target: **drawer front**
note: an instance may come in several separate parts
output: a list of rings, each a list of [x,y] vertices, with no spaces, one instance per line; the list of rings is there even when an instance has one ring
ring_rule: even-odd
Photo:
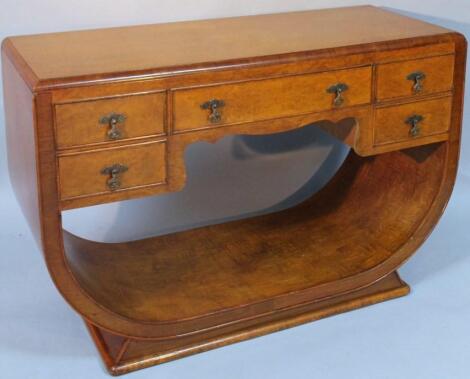
[[[447,132],[450,126],[451,110],[452,106],[451,97],[446,97],[437,99],[394,106],[380,108],[376,109],[374,139],[375,145],[401,142],[416,139],[419,144],[419,138]]]
[[[166,181],[166,165],[165,156],[166,144],[161,141],[137,145],[132,145],[125,147],[66,155],[58,157],[60,192],[62,200],[82,196],[114,192],[142,186],[161,184]],[[114,166],[114,174],[112,171]]]
[[[56,132],[56,141],[58,148],[65,148],[75,146],[106,142],[137,137],[160,135],[164,133],[165,107],[165,93],[154,93],[156,94],[136,95],[74,103],[58,104],[55,108]]]
[[[410,97],[433,93],[443,92],[452,90],[454,62],[454,55],[442,56],[394,63],[377,65],[377,100],[383,100],[404,97]]]
[[[192,89],[178,90],[174,92],[174,130],[183,131],[221,125],[263,120],[312,112],[329,110],[338,107],[344,107],[370,103],[371,97],[371,67],[364,67],[355,69],[341,70],[323,73],[302,75],[232,84],[212,86]],[[332,87],[338,84],[346,84],[348,89],[341,88],[341,97],[335,104],[334,100],[338,98],[337,87]],[[210,104],[211,99],[219,102],[214,107]]]

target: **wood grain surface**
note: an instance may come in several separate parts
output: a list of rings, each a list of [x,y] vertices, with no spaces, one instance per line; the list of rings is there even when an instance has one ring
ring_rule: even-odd
[[[116,76],[134,71],[170,70],[206,67],[217,63],[261,61],[270,56],[275,59],[280,55],[371,44],[396,40],[416,38],[448,33],[447,29],[371,6],[354,7],[251,16],[139,26],[15,37],[11,37],[11,45],[19,54],[38,81],[62,78],[81,78],[111,73]]]
[[[435,93],[451,91],[453,83],[454,55],[444,55],[437,57],[385,64],[378,65],[377,70],[377,96],[378,100],[384,100],[402,97],[418,96]],[[426,76],[422,82],[422,89],[417,94],[413,90],[414,81],[407,79],[408,75],[417,72],[421,72]]]
[[[330,110],[335,108],[334,103],[335,94],[326,92],[330,87],[340,83],[346,84],[349,88],[342,93],[344,101],[341,105],[343,107],[366,104],[371,102],[371,66],[368,67],[334,71],[317,74],[290,76],[276,79],[252,81],[236,84],[200,87],[194,89],[178,90],[173,92],[174,131],[181,131],[228,124],[242,123],[308,113]],[[210,110],[201,109],[201,104],[212,99],[219,99],[224,101],[225,105],[219,109],[221,116],[221,121],[212,125],[209,119]]]
[[[115,114],[122,116],[126,119],[116,124],[120,134],[118,140],[161,135],[165,133],[166,112],[166,93],[161,93],[153,94],[126,96],[70,103],[58,104],[55,107],[56,141],[58,149],[68,148],[83,145],[115,142],[109,136],[110,127],[109,123],[104,123],[100,121],[103,117]]]
[[[394,272],[418,249],[439,220],[451,194],[457,170],[461,131],[467,42],[461,34],[377,8],[369,6],[289,13],[7,38],[2,49],[9,168],[15,193],[32,231],[42,249],[51,278],[66,301],[82,316],[86,323],[110,373],[120,374],[405,294],[410,290]],[[182,190],[186,180],[184,153],[190,144],[204,140],[213,143],[230,134],[270,134],[292,130],[320,121],[320,127],[353,149],[333,179],[322,190],[298,206],[276,213],[142,240],[111,244],[99,243],[74,236],[62,229],[62,210]],[[125,113],[121,139],[108,141],[106,128],[96,120],[112,112]],[[119,190],[110,188],[102,169],[113,164],[126,165]],[[219,123],[208,122],[211,110],[201,108],[202,102],[219,98],[225,102]],[[334,95],[325,89],[342,81],[348,85],[342,106],[333,106]],[[406,75],[418,69],[426,73],[421,92],[415,93]],[[411,136],[407,116],[422,114],[419,133]]]
[[[375,120],[374,140],[375,144],[388,144],[412,140],[419,144],[421,138],[446,133],[448,132],[450,125],[451,119],[452,97],[445,97],[426,101],[414,102],[398,105],[378,108],[376,111]],[[423,117],[423,120],[418,123],[418,133],[414,137],[411,133],[411,125],[407,123],[407,119],[416,115]]]
[[[129,188],[164,184],[166,179],[166,150],[165,143],[159,142],[152,142],[143,144],[128,146],[124,148],[114,148],[88,152],[74,153],[60,156],[58,160],[59,172],[59,187],[61,199],[65,199],[107,192],[114,192],[107,187],[107,180],[111,177],[102,173],[102,169],[118,164],[126,166],[126,171],[119,175],[121,184],[117,192]]]

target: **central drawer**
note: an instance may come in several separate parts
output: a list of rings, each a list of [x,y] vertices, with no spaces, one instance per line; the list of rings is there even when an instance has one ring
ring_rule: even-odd
[[[321,111],[325,111],[340,107],[345,107],[370,103],[371,99],[371,66],[358,68],[261,80],[240,83],[217,85],[186,89],[175,90],[173,94],[174,114],[174,131],[180,131],[270,119]]]

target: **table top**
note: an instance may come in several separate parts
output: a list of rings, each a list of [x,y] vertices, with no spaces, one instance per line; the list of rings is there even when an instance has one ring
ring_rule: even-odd
[[[115,75],[148,70],[204,68],[211,66],[211,62],[229,62],[233,61],[250,63],[259,58],[382,42],[392,40],[412,38],[448,33],[447,29],[413,19],[373,6],[351,7],[205,20],[91,30],[11,37],[6,40],[4,47],[9,46],[38,81],[62,78],[73,78],[110,73]]]

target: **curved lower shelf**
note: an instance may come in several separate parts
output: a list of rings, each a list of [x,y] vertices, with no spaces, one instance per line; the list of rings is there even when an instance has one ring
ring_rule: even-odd
[[[445,176],[447,144],[442,143],[365,158],[351,153],[332,181],[318,193],[298,206],[277,213],[131,242],[110,244],[88,241],[64,232],[64,242],[67,261],[82,290],[98,304],[117,318],[142,328],[142,333],[128,334],[117,329],[113,332],[133,338],[150,338],[157,340],[179,338],[257,319],[263,323],[278,312],[354,291],[368,286],[393,272],[414,250],[407,246],[415,242],[413,236],[431,212]],[[152,336],[144,337],[144,331],[152,330]]]

